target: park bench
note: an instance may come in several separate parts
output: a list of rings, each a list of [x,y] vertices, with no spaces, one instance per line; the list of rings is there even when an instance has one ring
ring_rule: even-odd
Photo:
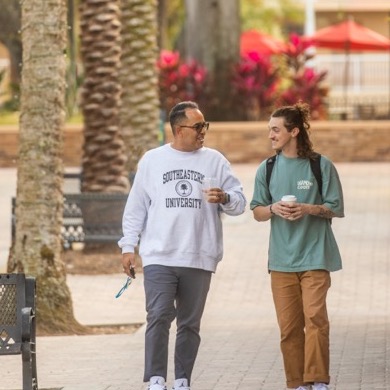
[[[78,193],[64,194],[64,202],[62,235],[63,245],[64,249],[72,249],[73,243],[113,243],[118,241],[122,235],[122,217],[128,194],[114,193]],[[16,200],[12,197],[12,240],[14,240],[15,234],[15,212]]]
[[[75,194],[64,194],[64,209],[62,234],[64,248],[70,248],[73,242],[94,243],[115,243],[122,237],[122,218],[124,209],[128,195],[119,193],[79,193]]]
[[[38,390],[36,362],[36,336],[35,313],[35,278],[31,277],[26,277],[21,273],[13,274],[0,274],[0,356],[5,355],[13,355],[22,354],[23,390]]]

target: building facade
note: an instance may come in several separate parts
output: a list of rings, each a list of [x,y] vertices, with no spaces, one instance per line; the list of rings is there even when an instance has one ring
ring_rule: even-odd
[[[314,66],[319,70],[326,70],[328,74],[327,81],[329,88],[329,113],[335,116],[342,114],[351,119],[384,119],[390,117],[390,51],[351,52],[347,53],[339,50],[333,50],[317,48]],[[350,18],[356,22],[390,39],[390,0],[300,0],[301,4],[308,11],[312,10],[312,23],[315,31]]]

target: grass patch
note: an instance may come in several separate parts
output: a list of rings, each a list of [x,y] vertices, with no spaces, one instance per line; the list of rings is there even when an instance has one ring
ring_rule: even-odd
[[[0,112],[0,125],[17,125],[19,120],[19,112]]]
[[[81,113],[78,113],[69,118],[66,118],[66,123],[69,124],[82,124],[83,122],[83,117]]]

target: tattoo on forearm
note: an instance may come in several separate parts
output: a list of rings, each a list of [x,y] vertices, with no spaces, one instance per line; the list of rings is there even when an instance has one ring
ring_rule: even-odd
[[[329,219],[334,217],[335,215],[336,214],[327,208],[323,206],[319,206],[319,209],[318,216],[323,218],[327,218]]]

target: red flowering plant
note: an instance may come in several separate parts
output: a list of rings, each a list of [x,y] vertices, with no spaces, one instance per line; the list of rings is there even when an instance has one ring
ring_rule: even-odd
[[[279,99],[278,104],[283,105],[289,105],[294,104],[300,100],[308,103],[311,108],[311,115],[312,119],[324,119],[326,116],[327,98],[328,90],[324,83],[327,73],[326,71],[318,72],[312,67],[306,66],[309,60],[313,59],[314,55],[306,50],[309,44],[296,34],[291,34],[288,47],[285,52],[287,64],[289,71],[288,79],[289,87],[282,92]]]
[[[311,43],[297,34],[293,33],[289,37],[289,41],[285,48],[284,53],[286,57],[288,67],[290,68],[292,72],[297,72],[301,69],[306,65],[308,61],[314,58],[314,54],[309,50],[306,50],[310,47]]]
[[[157,64],[159,71],[159,86],[161,107],[165,112],[169,112],[172,107],[179,102],[184,100],[201,101],[204,97],[207,84],[207,72],[205,68],[194,60],[186,62],[182,62],[179,53],[165,50],[162,50]]]
[[[269,56],[264,56],[257,52],[253,51],[247,53],[241,57],[240,61],[235,67],[232,81],[233,91],[235,98],[237,108],[240,110],[243,117],[248,120],[257,120],[267,118],[277,99],[277,90],[280,79],[277,69],[274,66]]]
[[[321,82],[325,79],[327,72],[325,71],[318,73],[317,74],[313,68],[306,68],[292,76],[292,85],[286,90],[281,93],[280,100],[280,105],[291,105],[296,103],[301,100],[308,103],[311,108],[311,115],[312,119],[323,119],[326,115],[326,105],[327,89],[324,87],[320,87]]]

